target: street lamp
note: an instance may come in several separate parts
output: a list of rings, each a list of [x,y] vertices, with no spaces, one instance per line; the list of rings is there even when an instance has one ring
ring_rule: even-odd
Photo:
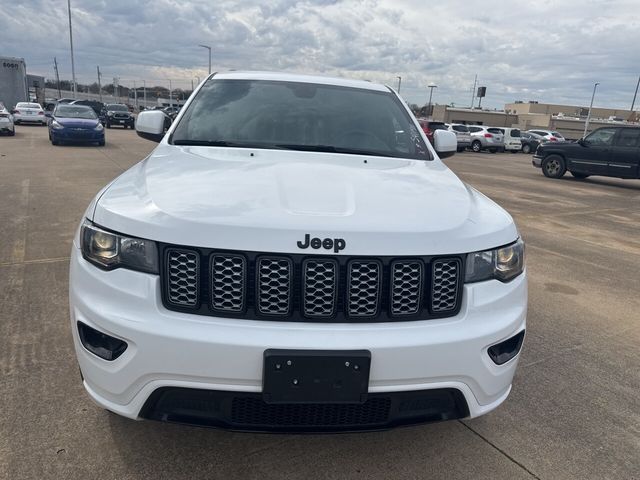
[[[398,82],[398,84],[397,93],[400,94],[400,91],[402,78],[401,76],[397,76]]]
[[[590,106],[588,112],[587,118],[585,123],[585,127],[583,137],[586,137],[590,120],[593,102],[594,100],[596,89],[600,82],[596,82],[594,85],[591,101]]]
[[[211,73],[211,47],[206,45],[198,45],[201,47],[208,49],[209,59],[209,76]]]
[[[71,61],[72,71],[73,93],[73,98],[76,98],[77,90],[75,72],[74,58],[73,45],[72,31],[71,14],[70,0],[68,0],[68,7],[69,27],[70,39]]]
[[[438,88],[437,85],[433,84],[429,84],[428,87],[430,90],[430,94],[429,101],[428,106],[429,104],[429,115],[432,115],[432,101],[433,89]]]

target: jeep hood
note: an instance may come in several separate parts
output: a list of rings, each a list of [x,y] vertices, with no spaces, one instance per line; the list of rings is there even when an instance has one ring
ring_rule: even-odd
[[[319,254],[334,253],[321,249],[299,250],[297,243],[310,233],[311,237],[344,239],[347,247],[340,253],[350,255],[423,255],[461,253],[497,247],[514,241],[518,235],[510,215],[481,194],[464,184],[440,160],[424,161],[300,151],[174,146],[163,143],[147,158],[117,178],[96,202],[93,221],[106,228],[129,235],[175,244],[238,250]]]

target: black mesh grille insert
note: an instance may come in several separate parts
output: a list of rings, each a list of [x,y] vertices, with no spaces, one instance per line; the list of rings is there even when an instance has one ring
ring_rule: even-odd
[[[218,311],[237,312],[243,311],[245,302],[246,264],[244,257],[237,255],[212,255],[211,260],[211,304],[213,309]]]
[[[381,266],[379,262],[375,261],[351,261],[348,267],[348,311],[349,315],[359,317],[370,317],[375,316],[378,312],[381,278]]]
[[[415,261],[397,261],[392,264],[391,285],[391,311],[393,315],[410,315],[415,314],[419,311],[421,303],[423,287],[423,266],[421,262]]]
[[[195,252],[186,250],[170,249],[167,252],[167,271],[168,277],[167,288],[168,297],[171,303],[186,307],[194,307],[197,305],[199,296],[199,255]]]
[[[390,398],[372,398],[363,404],[284,404],[270,405],[255,397],[242,397],[234,398],[232,406],[232,423],[240,425],[289,426],[329,426],[352,425],[373,425],[386,423],[389,415]]]
[[[279,258],[268,257],[258,259],[257,276],[257,303],[259,312],[263,314],[274,315],[286,315],[290,312],[291,300],[291,286],[293,274],[292,263],[290,259],[281,257]]]
[[[432,299],[431,303],[432,311],[438,313],[455,310],[457,305],[458,293],[458,286],[460,267],[460,261],[455,259],[448,259],[446,260],[437,260],[433,262],[432,285]]]
[[[337,262],[330,260],[317,260],[311,259],[304,262],[303,267],[303,310],[305,315],[309,317],[324,317],[328,318],[334,315],[336,308],[338,277],[337,271],[338,267]]]

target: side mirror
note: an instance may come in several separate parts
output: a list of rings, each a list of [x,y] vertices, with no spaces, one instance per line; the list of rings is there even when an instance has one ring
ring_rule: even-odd
[[[165,123],[168,119],[168,123],[170,126],[171,120],[161,111],[144,111],[137,115],[136,124],[136,131],[139,136],[146,139],[157,142],[160,142],[164,136],[165,130]]]
[[[442,159],[452,156],[456,153],[457,149],[457,139],[456,134],[452,132],[447,130],[435,130],[433,137],[434,137],[434,147],[438,156]]]
[[[51,118],[52,116],[52,115],[50,111],[45,111],[44,115],[46,116],[44,117]]]

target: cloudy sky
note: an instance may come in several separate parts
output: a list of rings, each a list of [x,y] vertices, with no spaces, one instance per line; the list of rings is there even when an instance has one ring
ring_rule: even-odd
[[[538,0],[534,1],[474,0],[301,0],[71,0],[77,80],[85,84],[96,81],[96,65],[100,65],[105,83],[118,76],[122,85],[133,86],[133,81],[169,86],[190,88],[191,80],[208,72],[207,50],[196,46],[202,43],[212,45],[213,70],[244,69],[315,73],[367,79],[397,86],[397,75],[402,77],[401,93],[409,103],[427,103],[429,82],[437,85],[433,103],[453,103],[457,106],[469,106],[475,73],[487,90],[486,106],[494,108],[515,100],[578,104],[589,104],[594,82],[601,82],[594,105],[629,108],[640,72],[640,0]],[[0,0],[0,55],[25,58],[29,72],[53,78],[53,56],[58,59],[61,78],[71,78],[66,0]]]

